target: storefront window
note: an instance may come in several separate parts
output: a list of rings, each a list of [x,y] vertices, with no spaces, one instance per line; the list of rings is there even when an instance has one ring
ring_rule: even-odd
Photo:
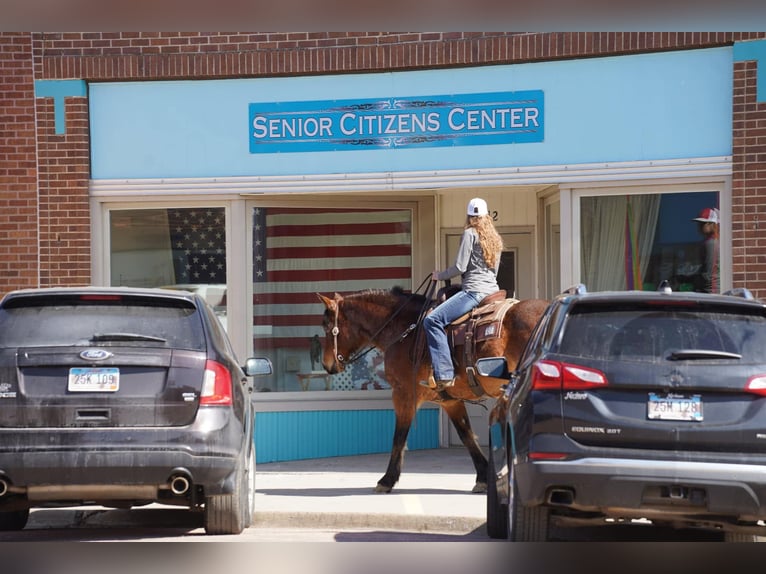
[[[199,292],[214,308],[222,323],[226,328],[226,274],[225,209],[221,207],[118,210],[110,210],[110,252],[111,284],[119,286],[150,287],[167,287]]]
[[[258,390],[265,391],[349,390],[389,389],[383,373],[383,361],[380,353],[372,351],[337,375],[327,375],[321,364],[321,338],[325,337],[321,326],[324,307],[316,293],[332,296],[336,292],[343,294],[368,289],[387,289],[397,285],[407,290],[412,289],[412,216],[410,210],[267,207],[254,207],[252,213],[253,298],[253,344],[256,355],[270,357],[276,374]]]
[[[580,278],[590,291],[635,289],[640,290],[654,290],[666,279],[674,290],[720,292],[720,276],[718,234],[720,224],[696,219],[718,219],[718,192],[697,192],[691,193],[638,194],[582,197],[580,201]]]

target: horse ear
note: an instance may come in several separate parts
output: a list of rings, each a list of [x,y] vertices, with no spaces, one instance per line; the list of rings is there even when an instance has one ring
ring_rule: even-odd
[[[318,298],[322,301],[327,308],[331,310],[334,310],[336,305],[335,301],[326,297],[319,293],[317,293]]]
[[[341,301],[344,298],[339,293],[335,292],[334,295],[334,300],[337,302]]]

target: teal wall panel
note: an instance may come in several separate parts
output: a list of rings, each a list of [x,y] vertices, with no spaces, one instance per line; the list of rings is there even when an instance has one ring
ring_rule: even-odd
[[[266,176],[313,174],[369,173],[573,164],[721,156],[731,154],[732,47],[722,47],[516,64],[393,72],[234,79],[95,83],[89,85],[93,179]],[[453,93],[456,97],[519,91],[544,92],[544,142],[491,145],[363,149],[342,152],[250,153],[249,104],[310,101],[426,98]],[[739,52],[757,52],[757,45]]]
[[[395,416],[393,410],[362,410],[356,411],[332,410],[328,411],[257,412],[255,424],[256,462],[263,463],[304,459],[390,452],[394,432]],[[420,409],[408,435],[408,448],[412,450],[438,448],[438,409]]]

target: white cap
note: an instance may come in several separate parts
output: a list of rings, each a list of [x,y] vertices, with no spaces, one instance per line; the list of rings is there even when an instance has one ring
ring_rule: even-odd
[[[482,216],[488,214],[488,209],[486,201],[480,198],[472,198],[468,204],[467,209],[467,215],[472,216]]]

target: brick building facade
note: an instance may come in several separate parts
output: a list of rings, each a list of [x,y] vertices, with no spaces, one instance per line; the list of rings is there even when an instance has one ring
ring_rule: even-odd
[[[87,284],[91,281],[90,262],[91,242],[88,201],[89,157],[88,109],[86,96],[66,98],[66,134],[55,134],[53,99],[35,96],[35,81],[74,78],[91,82],[112,81],[264,77],[437,68],[541,61],[719,46],[766,37],[766,33],[671,33],[667,32],[625,33],[372,33],[169,33],[151,32],[78,33],[0,32],[0,230],[0,292],[22,287]],[[766,103],[756,101],[758,66],[755,60],[734,63],[732,215],[733,285],[750,287],[759,297],[766,296],[766,232],[762,232],[766,208]]]

